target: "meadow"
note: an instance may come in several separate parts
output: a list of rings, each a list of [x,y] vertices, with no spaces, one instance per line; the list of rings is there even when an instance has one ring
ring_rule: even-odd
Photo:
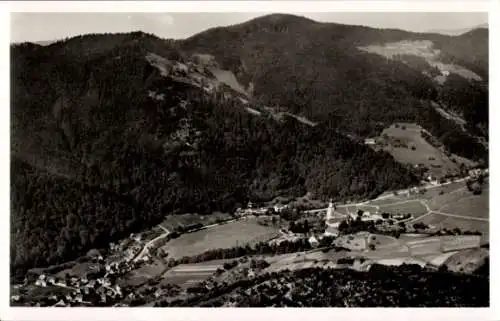
[[[422,215],[428,212],[426,208],[422,203],[417,200],[408,201],[398,202],[394,204],[380,206],[380,213],[386,212],[392,214],[404,214],[411,213],[415,217]]]
[[[195,224],[200,224],[204,226],[213,224],[233,218],[231,214],[225,213],[216,212],[209,215],[203,215],[191,213],[175,215],[166,216],[164,220],[160,225],[170,231],[174,231],[178,227],[185,228],[191,226]]]
[[[438,177],[450,172],[457,172],[459,168],[457,164],[453,163],[441,150],[433,146],[422,137],[421,132],[422,128],[414,124],[394,124],[389,127],[384,129],[381,136],[388,138],[388,143],[383,146],[383,149],[388,152],[398,161],[402,163],[416,165],[420,164],[429,168],[431,172],[431,174]]]
[[[278,229],[271,226],[265,226],[258,224],[255,219],[246,219],[217,226],[207,229],[181,235],[181,236],[172,240],[162,247],[163,250],[169,253],[169,258],[179,258],[185,256],[193,256],[209,250],[221,248],[229,248],[238,245],[252,244],[260,241],[264,241],[272,238],[278,234]]]

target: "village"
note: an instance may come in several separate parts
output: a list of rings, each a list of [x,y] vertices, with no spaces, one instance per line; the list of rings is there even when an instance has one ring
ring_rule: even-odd
[[[426,242],[434,242],[431,252],[448,253],[468,249],[479,248],[480,236],[470,231],[457,232],[449,231],[443,234],[443,227],[422,223],[410,212],[385,212],[379,203],[392,198],[401,200],[393,204],[420,203],[427,206],[427,216],[432,212],[424,200],[411,198],[415,195],[419,198],[424,189],[438,189],[449,184],[463,184],[466,179],[457,179],[438,184],[429,178],[426,185],[383,195],[373,200],[356,203],[337,204],[330,200],[327,208],[308,210],[297,209],[292,203],[258,204],[249,201],[246,207],[237,209],[234,214],[225,219],[217,219],[215,224],[192,224],[191,230],[187,229],[185,233],[191,233],[227,225],[235,222],[256,221],[259,225],[272,227],[280,231],[272,236],[263,236],[255,238],[253,242],[264,242],[272,246],[279,246],[284,242],[307,242],[310,249],[327,249],[333,247],[354,253],[365,253],[361,256],[354,255],[354,260],[349,261],[349,255],[337,262],[335,266],[364,269],[375,262],[391,265],[394,260],[383,258],[393,256],[400,235],[425,235],[432,236]],[[15,305],[44,306],[62,307],[67,306],[130,306],[143,301],[145,297],[160,298],[167,290],[164,286],[152,287],[147,285],[138,292],[136,286],[127,283],[128,276],[145,267],[160,262],[169,269],[172,265],[167,261],[169,251],[162,248],[162,244],[167,244],[174,233],[161,226],[150,230],[132,235],[116,244],[111,242],[108,249],[92,250],[72,267],[27,274],[22,284],[14,285],[10,301]],[[60,289],[40,300],[31,300],[25,295],[35,288]],[[468,179],[475,179],[480,176],[489,174],[487,170],[474,169],[469,172]],[[409,252],[409,257],[423,245],[416,243],[416,250],[412,250],[412,243],[406,244],[405,238],[401,243]],[[384,242],[392,244],[389,248]]]

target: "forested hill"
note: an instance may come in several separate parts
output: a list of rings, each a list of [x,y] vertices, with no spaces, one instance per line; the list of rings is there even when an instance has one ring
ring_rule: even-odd
[[[83,36],[45,46],[25,44],[12,46],[12,138],[11,195],[12,203],[11,250],[13,271],[19,274],[31,267],[57,263],[79,255],[93,247],[107,246],[109,242],[160,222],[165,215],[186,212],[210,213],[215,210],[230,211],[249,200],[268,200],[278,195],[303,195],[308,192],[317,197],[338,199],[370,197],[389,189],[395,189],[417,183],[418,178],[387,154],[371,150],[335,130],[335,120],[326,120],[316,126],[306,125],[292,117],[276,119],[248,96],[217,80],[216,75],[228,75],[223,70],[200,65],[179,49],[176,43],[138,32],[129,34]],[[250,113],[249,106],[262,111]]]
[[[226,68],[233,70],[241,82],[252,86],[254,99],[259,100],[268,105],[278,105],[287,110],[304,115],[314,120],[319,120],[336,116],[340,119],[339,126],[348,131],[364,136],[373,136],[380,133],[381,128],[397,121],[416,122],[443,142],[452,152],[471,158],[487,158],[484,152],[469,153],[478,142],[470,136],[488,137],[488,29],[477,29],[456,37],[433,34],[413,33],[400,30],[375,29],[366,27],[317,22],[301,17],[283,14],[271,14],[234,26],[211,29],[192,36],[179,44],[185,52],[211,54]],[[445,109],[456,113],[465,119],[468,133],[463,132],[456,123],[443,117],[435,110],[433,102]],[[461,150],[457,145],[468,146]]]
[[[214,29],[182,41],[165,40],[142,32],[80,36],[43,46],[28,43],[11,46],[12,238],[11,249],[13,269],[21,273],[27,268],[60,262],[159,222],[165,215],[186,212],[230,211],[249,200],[268,200],[278,195],[303,195],[309,191],[313,197],[328,199],[363,198],[418,183],[418,177],[386,153],[374,151],[350,139],[379,132],[385,126],[396,121],[415,121],[442,140],[451,151],[472,158],[485,158],[487,154],[475,137],[487,134],[487,55],[476,36],[449,37],[319,23],[294,16],[272,15],[237,26]],[[441,51],[427,60],[399,54],[386,58],[385,43],[401,41],[409,37],[415,40],[431,40]],[[433,102],[462,115],[468,120],[465,130],[436,111]],[[436,75],[437,62],[451,65],[458,74],[451,73],[444,82]],[[317,126],[278,114],[276,109],[314,120]],[[426,52],[430,50],[427,41],[414,44]],[[473,45],[469,54],[462,51]]]

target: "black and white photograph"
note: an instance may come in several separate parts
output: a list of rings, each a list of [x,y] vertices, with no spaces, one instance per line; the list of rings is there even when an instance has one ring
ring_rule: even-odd
[[[490,306],[489,37],[488,12],[322,12],[290,12],[285,9],[273,12],[202,12],[196,12],[10,12],[10,191],[9,306],[14,307],[160,307],[417,308],[486,308]]]

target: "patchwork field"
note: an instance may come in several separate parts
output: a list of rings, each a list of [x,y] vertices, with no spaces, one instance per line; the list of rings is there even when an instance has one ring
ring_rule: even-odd
[[[175,267],[167,271],[163,276],[163,283],[175,284],[182,286],[188,286],[194,283],[202,281],[208,278],[216,272],[218,268],[222,268],[224,263],[229,262],[234,260],[231,259],[229,260],[216,260],[193,264],[182,264]]]
[[[183,234],[178,238],[171,240],[162,248],[169,253],[169,257],[178,258],[185,256],[193,256],[212,249],[225,248],[229,248],[238,245],[243,245],[249,243],[264,241],[272,238],[278,234],[278,229],[271,226],[263,226],[257,223],[255,219],[247,219],[217,226],[210,229],[197,231],[192,233]]]

